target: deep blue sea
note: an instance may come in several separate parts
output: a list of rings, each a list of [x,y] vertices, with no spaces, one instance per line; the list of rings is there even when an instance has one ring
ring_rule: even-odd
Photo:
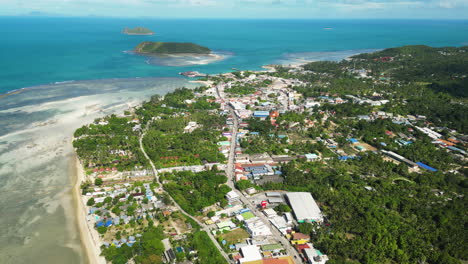
[[[175,20],[80,18],[0,17],[0,264],[34,264],[64,263],[73,264],[87,263],[76,220],[85,218],[81,211],[77,214],[71,192],[75,182],[74,150],[71,143],[73,132],[79,127],[105,115],[115,113],[119,114],[155,94],[164,94],[182,86],[195,87],[177,73],[194,69],[206,73],[228,72],[231,68],[259,70],[263,64],[296,63],[313,60],[339,60],[353,54],[409,44],[423,44],[433,46],[457,46],[468,45],[468,21],[308,20]],[[164,63],[158,58],[150,58],[129,53],[137,44],[146,40],[180,42],[192,42],[209,47],[216,53],[225,54],[225,59],[203,65],[177,66],[199,61],[190,58]],[[123,27],[145,26],[157,32],[155,36],[128,36],[120,33]],[[3,96],[7,92],[26,87],[34,87]]]
[[[140,77],[177,77],[179,72],[189,70],[196,70],[207,73],[227,72],[232,68],[259,70],[262,65],[289,61],[297,56],[303,59],[339,59],[348,54],[371,50],[411,44],[423,44],[433,46],[457,46],[468,45],[468,21],[376,20],[214,20],[210,19],[182,20],[83,18],[9,17],[0,17],[0,89],[0,94],[20,88],[70,80],[83,80]],[[131,50],[139,43],[146,40],[157,41],[192,42],[206,46],[215,51],[226,52],[233,55],[222,61],[204,65],[177,67],[170,67],[146,64],[147,58],[123,52]],[[157,33],[152,36],[128,36],[120,33],[123,27],[146,26]]]

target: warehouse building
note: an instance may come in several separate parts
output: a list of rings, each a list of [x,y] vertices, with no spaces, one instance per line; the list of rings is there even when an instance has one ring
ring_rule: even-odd
[[[297,221],[300,223],[305,222],[323,222],[323,216],[318,206],[310,193],[304,192],[291,192],[286,194],[287,199],[293,211]]]

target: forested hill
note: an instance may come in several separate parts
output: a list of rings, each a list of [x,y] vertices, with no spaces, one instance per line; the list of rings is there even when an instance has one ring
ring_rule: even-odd
[[[380,74],[392,77],[402,81],[413,82],[427,82],[429,87],[437,92],[446,92],[454,96],[463,97],[468,97],[468,46],[459,47],[445,47],[437,48],[421,45],[406,46],[395,48],[391,48],[376,52],[357,55],[351,58],[356,59],[361,59],[363,63],[370,63],[374,74]]]
[[[146,41],[141,43],[134,48],[137,53],[152,54],[208,54],[212,51],[209,48],[192,43],[163,42],[156,42]]]

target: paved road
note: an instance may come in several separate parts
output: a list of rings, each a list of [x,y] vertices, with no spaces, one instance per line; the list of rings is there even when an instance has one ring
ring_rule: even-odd
[[[297,251],[293,248],[288,240],[283,236],[281,232],[274,227],[265,215],[257,209],[256,205],[252,204],[251,201],[246,198],[244,194],[236,189],[235,186],[234,161],[238,127],[239,121],[237,116],[235,115],[234,110],[229,104],[229,110],[233,117],[234,124],[231,130],[232,135],[228,163],[226,169],[226,173],[228,180],[228,186],[237,192],[239,196],[241,201],[250,209],[253,214],[261,219],[271,229],[274,236],[279,240],[290,256],[293,256],[295,263],[302,263],[301,259]],[[217,94],[221,100],[225,101],[219,88],[217,85]]]
[[[146,129],[141,135],[139,139],[140,148],[145,157],[149,162],[151,166],[155,176],[156,180],[160,187],[160,190],[168,194],[170,198],[173,203],[178,209],[182,213],[196,222],[202,227],[202,230],[206,232],[214,244],[225,259],[226,259],[227,263],[234,263],[225,252],[218,243],[216,239],[212,234],[207,225],[201,222],[200,221],[189,214],[180,207],[172,197],[172,196],[163,189],[163,185],[160,183],[159,178],[158,172],[154,164],[147,154],[143,146],[143,145],[142,141],[146,133]],[[150,123],[146,126],[149,127]]]

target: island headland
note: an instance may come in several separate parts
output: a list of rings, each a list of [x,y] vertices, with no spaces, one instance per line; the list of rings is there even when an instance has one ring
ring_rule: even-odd
[[[154,35],[155,33],[151,30],[147,28],[143,27],[136,27],[132,29],[126,28],[125,27],[122,31],[123,34],[130,35]]]
[[[144,41],[136,46],[134,50],[136,53],[150,55],[162,55],[185,54],[194,54],[198,55],[202,54],[207,55],[211,53],[211,50],[208,48],[197,44],[191,43],[166,42],[160,42]]]

